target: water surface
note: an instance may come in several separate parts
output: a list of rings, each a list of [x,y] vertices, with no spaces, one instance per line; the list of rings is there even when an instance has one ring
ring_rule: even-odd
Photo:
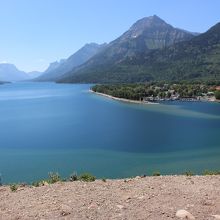
[[[117,178],[151,173],[158,170],[163,174],[180,173],[189,170],[200,173],[205,169],[220,169],[220,104],[200,102],[167,102],[157,105],[145,105],[124,103],[93,94],[87,91],[91,85],[80,85],[45,83],[15,83],[0,85],[0,171],[4,182],[30,181],[47,177],[48,171],[59,171],[64,177],[74,171],[80,172],[89,171],[98,177]]]

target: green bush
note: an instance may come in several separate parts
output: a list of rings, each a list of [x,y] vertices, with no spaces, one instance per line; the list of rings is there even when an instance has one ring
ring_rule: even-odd
[[[87,182],[90,182],[95,181],[96,177],[89,173],[83,173],[85,174],[82,174],[79,176],[79,180]]]
[[[159,171],[154,172],[152,175],[155,176],[160,176],[161,175]]]
[[[51,184],[61,181],[61,178],[59,174],[57,173],[49,172],[48,174],[49,176],[48,183]]]
[[[11,184],[10,187],[11,191],[13,192],[17,191],[18,187],[18,184]]]
[[[219,90],[215,92],[215,98],[219,100],[220,100],[220,91]]]
[[[77,173],[75,172],[74,172],[70,175],[69,180],[69,181],[74,182],[72,181],[77,181],[78,179]]]
[[[41,182],[39,181],[35,181],[34,183],[33,181],[31,185],[35,187],[37,187],[41,186]]]
[[[220,175],[220,171],[216,171],[206,170],[203,172],[203,175]]]
[[[195,174],[191,171],[186,171],[184,174],[184,175],[189,176],[193,176]]]

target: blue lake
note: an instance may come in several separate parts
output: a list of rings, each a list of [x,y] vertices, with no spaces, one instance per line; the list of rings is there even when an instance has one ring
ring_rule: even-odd
[[[0,171],[4,183],[15,182],[29,182],[47,177],[48,172],[57,170],[64,178],[74,171],[81,172],[91,172],[99,178],[116,178],[127,177],[145,174],[151,174],[155,171],[159,171],[163,174],[173,174],[182,173],[189,170],[200,173],[207,169],[220,170],[220,104],[216,103],[194,102],[171,102],[155,105],[130,104],[112,100],[89,92],[90,85],[80,85],[45,83],[14,83],[0,86]]]

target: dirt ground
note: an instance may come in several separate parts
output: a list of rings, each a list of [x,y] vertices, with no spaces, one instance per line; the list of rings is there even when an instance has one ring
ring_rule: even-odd
[[[99,180],[87,183],[78,181],[74,182],[61,182],[51,185],[36,187],[21,187],[15,192],[11,192],[10,187],[6,186],[0,187],[0,219],[4,220],[11,219],[75,219],[79,220],[90,219],[98,219],[102,220],[107,219],[127,219],[136,220],[141,219],[158,220],[181,219],[175,216],[177,211],[183,209],[191,213],[198,220],[220,219],[219,216],[211,216],[214,215],[220,215],[220,176],[194,176],[190,177],[184,176],[161,176],[157,177],[150,177],[116,180],[106,180],[106,182]]]

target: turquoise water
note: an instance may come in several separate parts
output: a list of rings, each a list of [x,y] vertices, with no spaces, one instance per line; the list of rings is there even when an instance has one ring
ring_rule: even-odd
[[[143,105],[123,103],[116,101],[88,92],[90,85],[78,85],[43,83],[15,83],[0,86],[0,171],[4,183],[24,181],[29,182],[47,177],[48,172],[57,171],[64,177],[75,171],[79,173],[89,171],[98,177],[115,178],[126,177],[151,173],[158,170],[164,174],[181,173],[188,170],[200,173],[205,169],[220,169],[220,104],[215,103],[177,102],[169,102],[156,105]]]

